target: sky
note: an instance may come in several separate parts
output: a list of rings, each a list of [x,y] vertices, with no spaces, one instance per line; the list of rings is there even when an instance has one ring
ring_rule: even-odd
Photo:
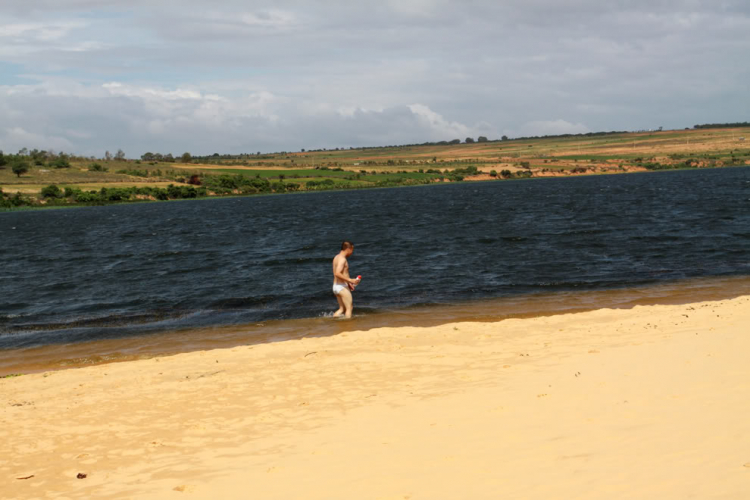
[[[368,2],[336,0],[274,1],[222,0],[1,0],[0,5],[0,150],[12,153],[24,147],[95,156],[122,148],[130,159],[148,152],[180,154],[247,153],[416,143],[484,136],[492,138],[596,131],[685,128],[702,123],[746,121],[750,119],[750,3],[746,0],[493,0],[384,0]]]

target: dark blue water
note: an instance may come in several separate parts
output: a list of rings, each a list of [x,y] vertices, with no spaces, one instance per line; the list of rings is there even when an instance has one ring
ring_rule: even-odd
[[[365,276],[355,295],[355,315],[425,304],[454,302],[543,291],[609,289],[697,277],[750,275],[750,168],[720,169],[520,181],[451,184],[424,187],[78,208],[61,210],[0,213],[0,349],[128,336],[211,325],[242,324],[273,319],[317,317],[337,308],[331,290],[331,261],[344,238],[356,243],[350,266],[352,274]]]

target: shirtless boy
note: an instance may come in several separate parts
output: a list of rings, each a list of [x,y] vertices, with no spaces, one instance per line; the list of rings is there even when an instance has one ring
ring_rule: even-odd
[[[333,317],[340,317],[343,313],[346,318],[351,318],[353,307],[353,299],[351,293],[359,283],[360,279],[351,279],[349,275],[349,268],[347,258],[351,256],[355,247],[350,241],[344,241],[341,246],[341,251],[333,260],[333,273],[334,277],[333,286],[333,292],[337,299],[340,308],[334,313]]]

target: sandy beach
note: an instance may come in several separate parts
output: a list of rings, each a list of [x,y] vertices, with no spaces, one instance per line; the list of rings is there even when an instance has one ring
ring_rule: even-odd
[[[198,352],[0,379],[0,497],[5,499],[62,498],[444,499],[515,498],[531,499],[750,498],[750,296],[685,305],[643,306],[486,323],[457,323],[425,328],[383,328],[324,337]]]

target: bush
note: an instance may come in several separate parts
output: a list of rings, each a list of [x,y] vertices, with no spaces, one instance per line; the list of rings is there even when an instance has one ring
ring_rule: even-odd
[[[218,183],[220,187],[227,189],[235,189],[239,187],[238,180],[241,181],[242,176],[232,176],[225,174],[218,176]]]
[[[127,189],[123,188],[101,188],[99,194],[101,201],[124,201],[129,200],[131,193]]]
[[[75,198],[82,191],[78,188],[76,188],[66,187],[64,193],[64,197],[69,198]]]
[[[31,206],[32,202],[29,198],[23,197],[18,191],[16,194],[8,198],[0,197],[0,207],[7,208],[17,207],[26,205],[27,206]]]
[[[149,177],[149,173],[148,170],[128,169],[121,169],[116,172],[116,173],[140,177]]]
[[[56,159],[50,163],[50,166],[56,168],[60,169],[63,168],[70,168],[71,164],[70,163],[66,157],[61,156]]]
[[[63,194],[61,190],[58,186],[53,184],[42,188],[41,193],[42,198],[62,198]]]
[[[491,170],[490,175],[492,177],[497,177],[497,175],[498,175],[496,170]]]
[[[79,203],[93,203],[102,201],[99,194],[94,191],[87,192],[81,192],[77,193],[75,197],[75,201]]]
[[[101,165],[102,164],[97,163],[94,163],[89,166],[88,170],[90,171],[101,172],[105,172],[109,170],[105,168]]]

